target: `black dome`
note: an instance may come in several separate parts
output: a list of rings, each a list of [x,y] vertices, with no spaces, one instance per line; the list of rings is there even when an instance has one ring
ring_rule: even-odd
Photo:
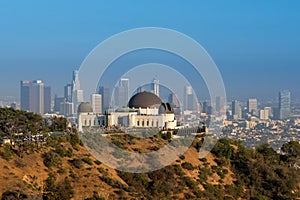
[[[91,103],[86,102],[82,102],[78,107],[78,113],[89,113],[93,112],[92,108],[90,104]]]
[[[171,104],[169,103],[162,103],[159,108],[159,114],[174,114],[174,110]]]
[[[160,98],[154,94],[150,92],[141,92],[136,94],[132,97],[131,98],[128,104],[128,107],[131,108],[147,108],[147,107],[151,108],[155,107],[159,108],[162,102]]]

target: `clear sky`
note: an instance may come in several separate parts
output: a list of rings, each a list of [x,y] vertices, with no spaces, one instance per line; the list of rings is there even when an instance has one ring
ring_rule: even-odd
[[[192,37],[204,47],[215,61],[224,79],[228,97],[256,97],[260,98],[275,97],[280,89],[290,89],[294,98],[300,98],[300,1],[294,0],[279,1],[267,0],[197,1],[156,0],[146,1],[103,1],[95,0],[85,1],[65,0],[37,1],[29,0],[25,1],[3,0],[0,5],[0,96],[19,96],[19,81],[23,79],[41,79],[48,85],[52,86],[54,93],[62,94],[64,85],[71,80],[72,70],[79,68],[80,64],[91,50],[102,41],[112,35],[125,30],[139,27],[156,26],[174,29]]]

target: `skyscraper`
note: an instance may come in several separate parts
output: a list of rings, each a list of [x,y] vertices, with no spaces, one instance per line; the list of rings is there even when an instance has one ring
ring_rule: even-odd
[[[252,99],[248,99],[247,104],[248,113],[256,113],[257,111],[257,99],[253,98]]]
[[[116,86],[115,95],[115,105],[118,107],[126,107],[128,103],[129,99],[129,79],[127,78],[121,78],[117,87]]]
[[[67,102],[72,102],[72,93],[73,89],[72,88],[72,84],[67,84],[64,88],[64,98],[65,98]]]
[[[23,110],[33,112],[39,114],[43,114],[51,111],[51,88],[48,86],[44,86],[44,83],[40,80],[31,81],[29,80],[22,80],[20,89],[21,91],[21,110]]]
[[[159,95],[159,80],[155,79],[153,79],[152,88],[151,88],[154,94],[159,97],[160,93]]]
[[[110,93],[110,89],[108,87],[100,86],[98,92],[98,94],[101,94],[102,98],[102,112],[107,112],[109,110],[110,106],[110,102],[111,98]]]
[[[94,113],[102,113],[102,95],[98,94],[92,94],[91,97],[91,102],[92,108]]]
[[[269,110],[267,109],[263,109],[265,110],[260,110],[260,119],[263,120],[268,120],[269,118]]]
[[[287,90],[283,90],[285,91],[280,91],[279,94],[279,119],[288,119],[286,118],[290,117],[290,109],[291,93]]]
[[[216,111],[219,113],[224,113],[225,111],[225,101],[223,96],[217,96],[216,99]]]
[[[44,114],[44,85],[42,81],[40,80],[36,80],[32,82],[31,90],[31,94],[30,107],[31,107],[30,111],[31,111],[38,114]]]
[[[65,116],[66,117],[70,116],[74,114],[73,107],[74,107],[72,102],[68,102],[64,101],[65,102],[62,102],[58,105],[60,105],[59,112],[60,114]]]
[[[60,106],[61,104],[66,102],[66,99],[63,97],[57,97],[57,95],[55,95],[54,102],[54,110],[53,108],[54,112],[60,112],[61,110],[60,109],[61,107]]]
[[[178,99],[175,93],[173,93],[169,95],[169,99],[168,100],[171,105],[175,108],[179,108],[180,106],[179,100]]]
[[[51,87],[49,86],[45,86],[44,89],[44,113],[50,113],[51,111]]]
[[[232,102],[232,118],[235,119],[240,119],[242,116],[242,112],[241,107],[239,103],[239,101],[235,100],[233,101]]]
[[[193,92],[193,90],[191,86],[186,86],[184,92],[184,106],[185,110],[190,110],[192,111],[197,110],[197,103],[196,98]]]
[[[31,94],[31,89],[32,81],[26,80],[22,80],[21,83],[20,91],[21,95],[20,93],[21,103],[21,110],[30,111],[30,101],[31,97],[29,96],[31,96],[30,92]]]
[[[73,72],[72,87],[73,90],[80,90],[80,86],[79,75],[79,71],[78,70],[74,70]]]
[[[73,72],[72,89],[72,101],[74,105],[74,109],[73,109],[75,113],[77,113],[77,109],[80,103],[85,101],[84,100],[83,90],[80,89],[79,73],[78,70],[76,70]]]

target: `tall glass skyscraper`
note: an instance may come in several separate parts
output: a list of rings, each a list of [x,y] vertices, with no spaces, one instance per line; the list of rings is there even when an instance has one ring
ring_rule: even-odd
[[[239,101],[235,100],[233,101],[232,102],[232,117],[234,120],[241,119],[242,115],[242,112],[241,107]]]
[[[159,87],[159,80],[155,79],[153,79],[152,88],[151,88],[154,94],[159,97],[160,96]]]
[[[197,101],[196,97],[193,92],[193,88],[190,86],[185,86],[184,91],[184,109],[186,110],[190,110],[192,111],[197,110]]]
[[[76,70],[73,72],[72,89],[72,102],[74,105],[74,109],[73,109],[75,113],[77,113],[77,109],[78,107],[81,102],[84,102],[84,97],[83,90],[80,89],[79,73],[78,70]]]
[[[23,80],[22,82],[21,80],[21,110],[30,111],[39,114],[43,114],[46,112],[50,112],[51,108],[51,88],[49,87],[45,87],[43,82],[40,80],[31,81],[27,80]]]
[[[111,97],[110,92],[110,88],[102,86],[100,86],[98,90],[98,94],[101,94],[102,98],[102,112],[104,113],[108,111],[110,107]]]
[[[119,82],[119,84],[116,88],[115,93],[115,105],[120,108],[122,107],[126,107],[128,103],[129,99],[129,79],[127,78],[121,78]]]
[[[280,91],[279,94],[279,119],[288,119],[286,118],[290,117],[290,109],[291,95],[290,91],[286,90],[282,91]]]

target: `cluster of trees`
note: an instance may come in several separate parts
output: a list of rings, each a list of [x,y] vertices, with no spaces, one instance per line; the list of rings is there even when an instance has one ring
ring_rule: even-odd
[[[35,134],[43,132],[56,131],[62,131],[66,130],[67,126],[67,121],[65,118],[59,117],[54,117],[50,123],[43,119],[41,115],[35,114],[34,113],[20,110],[15,110],[12,108],[0,108],[0,135],[2,136],[6,136],[20,133],[27,134]]]
[[[300,178],[300,170],[299,166],[300,160],[300,146],[299,142],[291,141],[283,145],[281,149],[283,154],[276,153],[268,144],[258,145],[255,150],[250,150],[244,147],[241,142],[231,141],[232,140],[220,139],[211,152],[216,155],[216,161],[219,166],[222,165],[229,166],[234,173],[236,180],[234,186],[230,188],[233,196],[236,197],[241,197],[247,199],[292,199],[300,196],[299,182]],[[241,192],[242,188],[246,188],[248,192]]]
[[[15,151],[19,156],[22,156],[22,153],[27,149],[33,145],[30,141],[30,137],[38,135],[42,135],[45,133],[57,131],[65,131],[67,128],[67,119],[60,117],[54,117],[50,122],[45,119],[43,119],[41,115],[35,114],[34,113],[20,110],[15,110],[12,108],[0,108],[0,137],[10,139],[10,149]],[[36,143],[38,143],[40,139],[35,138]]]

